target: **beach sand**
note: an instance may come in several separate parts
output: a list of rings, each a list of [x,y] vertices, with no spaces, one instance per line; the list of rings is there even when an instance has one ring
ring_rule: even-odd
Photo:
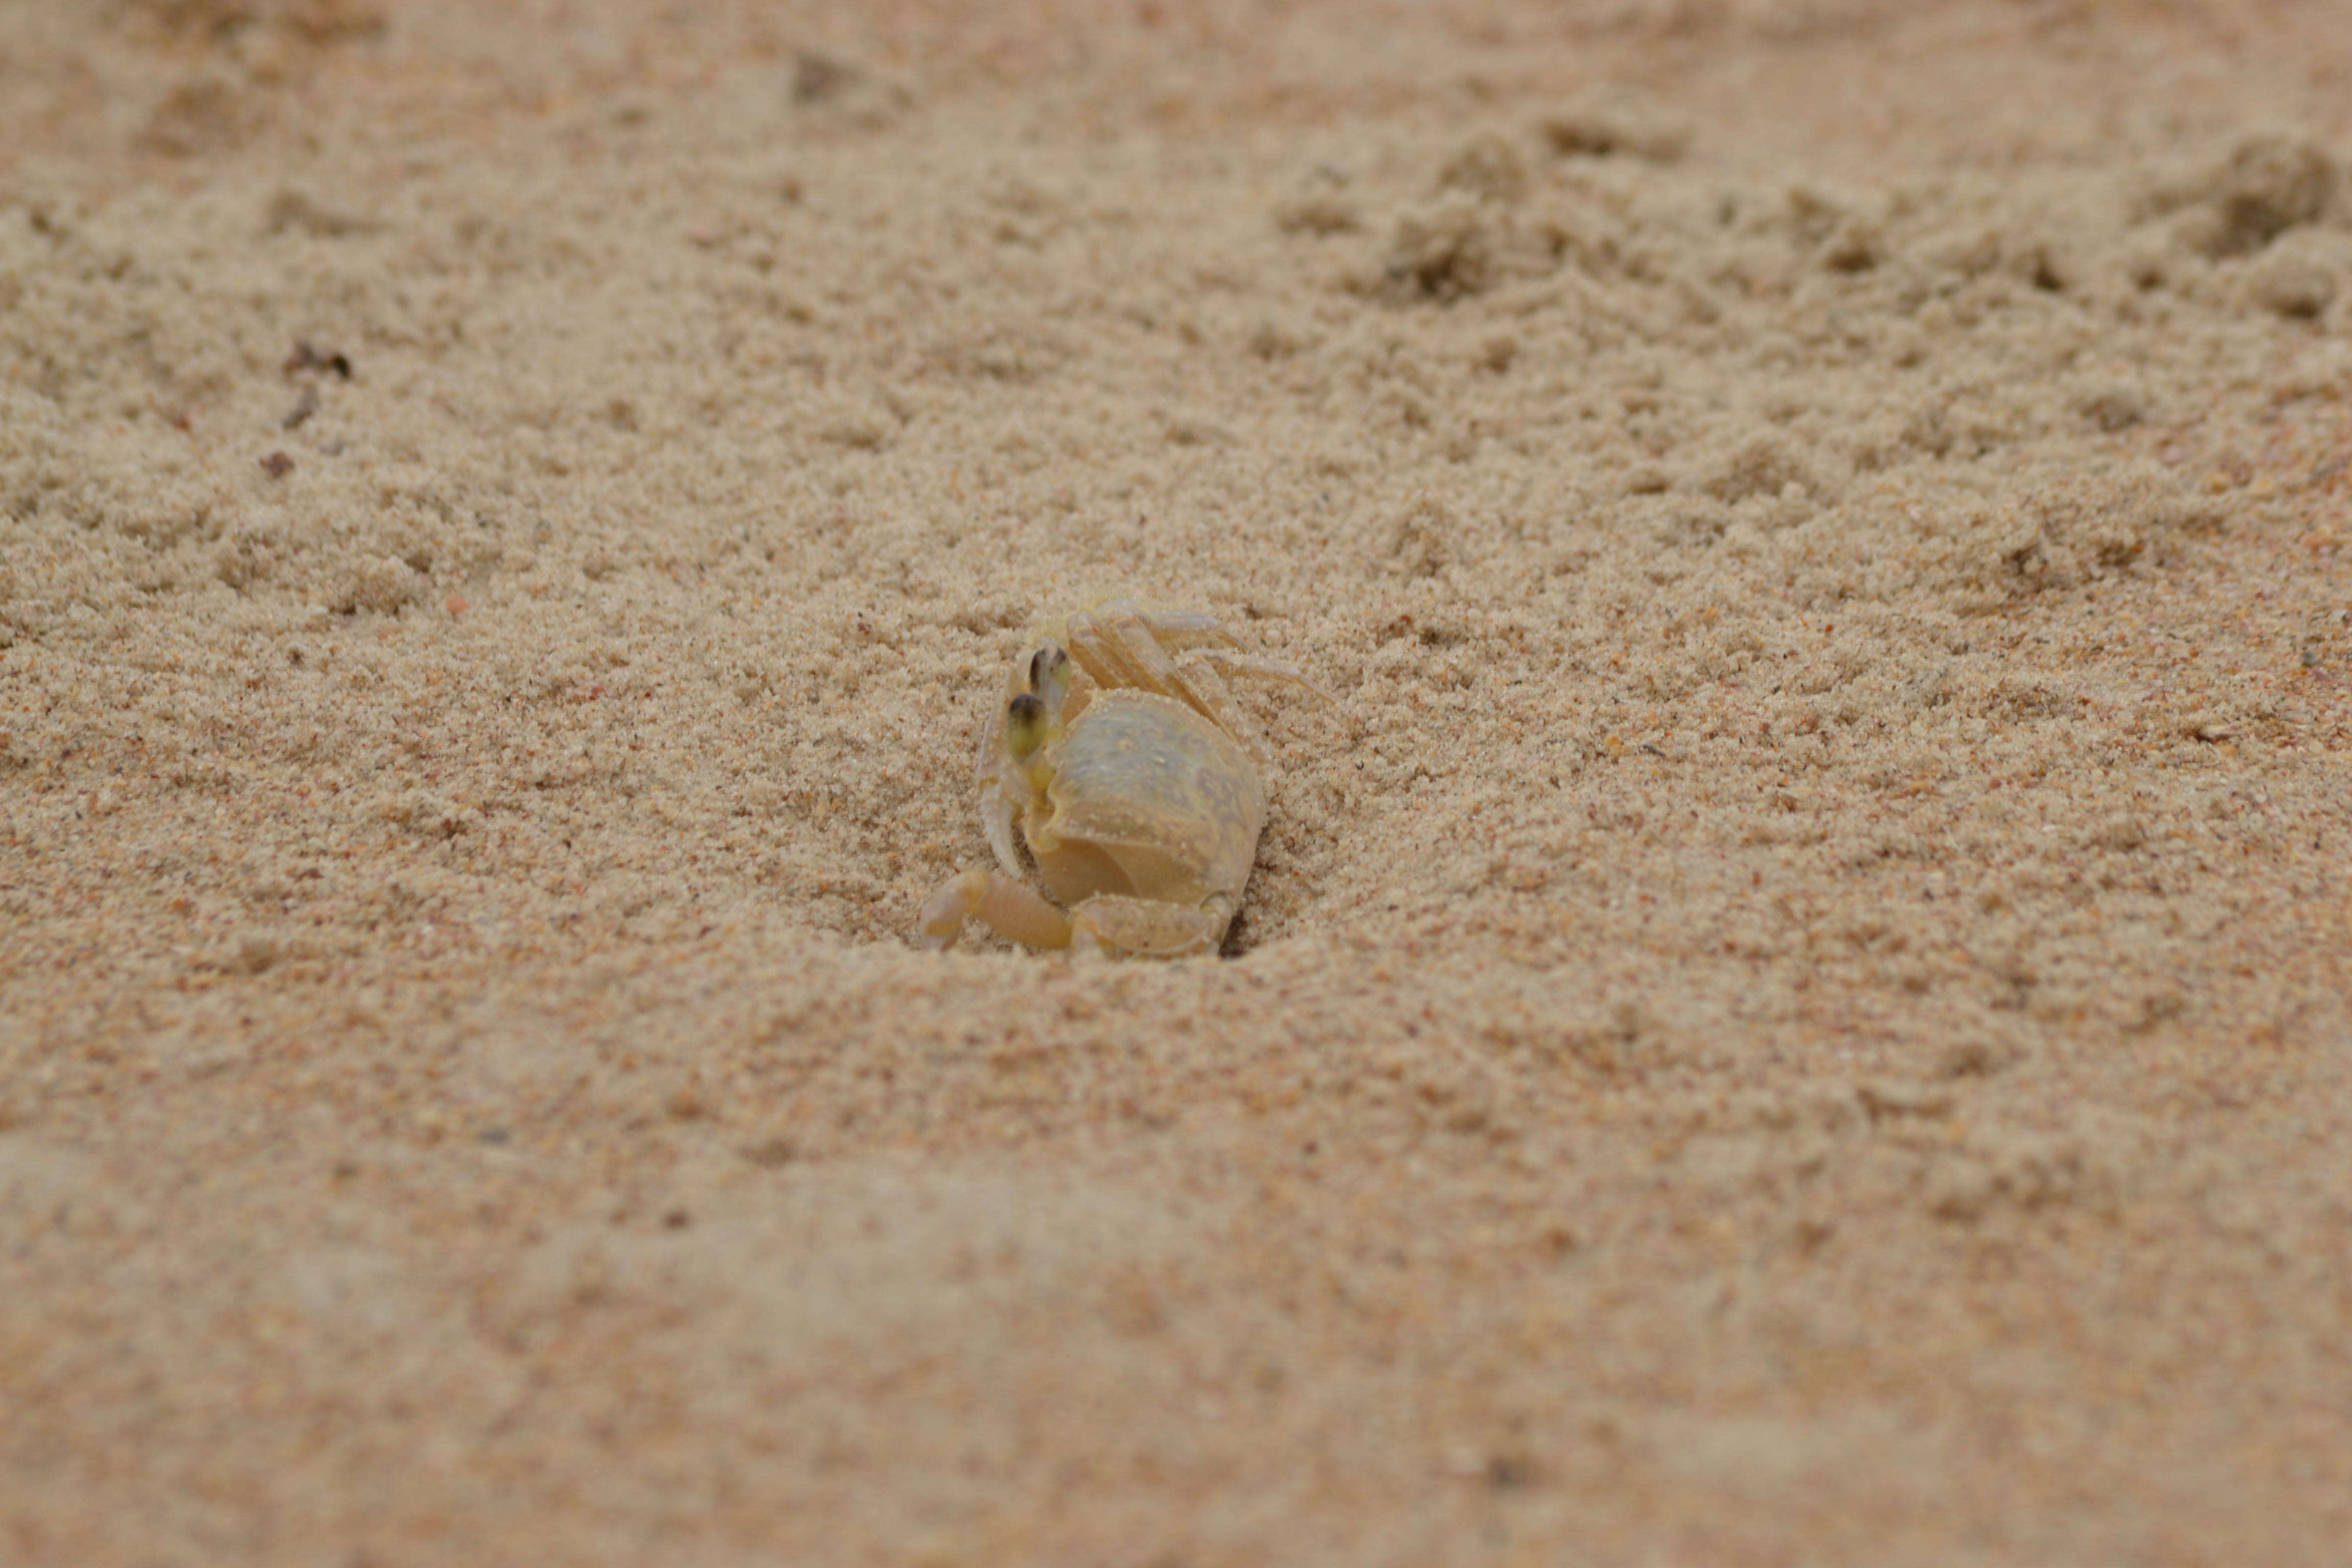
[[[825,1563],[2336,1563],[2352,1528],[2352,31],[2326,4],[1031,5],[877,8],[288,0],[0,5],[0,1558],[17,1564]],[[1207,609],[1335,694],[1247,691],[1277,757],[1258,863],[1224,957],[1153,965],[910,942],[916,909],[950,874],[985,862],[971,758],[1034,616],[1108,594]]]

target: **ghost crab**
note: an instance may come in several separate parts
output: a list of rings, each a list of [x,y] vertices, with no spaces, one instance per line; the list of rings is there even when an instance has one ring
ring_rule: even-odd
[[[1015,663],[982,742],[978,770],[982,823],[1000,871],[971,869],[951,879],[923,906],[919,931],[926,948],[951,947],[971,918],[1029,946],[1171,957],[1215,952],[1232,921],[1255,859],[1266,806],[1260,768],[1271,761],[1260,731],[1234,699],[1226,677],[1278,679],[1330,698],[1293,666],[1250,652],[1213,615],[1191,609],[1146,609],[1118,599],[1038,625],[1035,646]],[[1042,881],[1057,904],[1024,886],[1015,828]]]

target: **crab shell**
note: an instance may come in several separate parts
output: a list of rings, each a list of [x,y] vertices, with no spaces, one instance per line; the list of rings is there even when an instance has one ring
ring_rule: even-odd
[[[1065,908],[1097,896],[1130,898],[1215,914],[1217,938],[1231,921],[1252,868],[1266,811],[1265,793],[1252,759],[1233,736],[1181,702],[1150,693],[1116,689],[1093,691],[1075,720],[1040,750],[1046,781],[1041,797],[1033,791],[1020,813],[1020,827],[1045,886]]]

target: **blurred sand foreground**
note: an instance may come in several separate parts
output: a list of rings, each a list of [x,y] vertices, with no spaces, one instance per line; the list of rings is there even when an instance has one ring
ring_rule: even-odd
[[[0,4],[0,1559],[12,1563],[2335,1563],[2352,1531],[2352,28],[2326,5],[898,5],[863,22],[772,6],[277,0]],[[1256,875],[1225,959],[1151,967],[908,943],[920,899],[984,853],[968,774],[975,731],[1034,612],[1107,589],[1211,608],[1340,698],[1253,697],[1281,758]]]

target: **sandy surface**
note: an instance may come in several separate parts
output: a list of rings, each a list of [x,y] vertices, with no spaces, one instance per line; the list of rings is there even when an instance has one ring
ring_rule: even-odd
[[[2324,5],[899,5],[858,26],[814,8],[288,0],[0,5],[0,1558],[15,1563],[2335,1563],[2352,1526],[2352,28]],[[922,897],[985,854],[968,772],[974,737],[1033,614],[1106,591],[1210,608],[1339,695],[1252,697],[1281,762],[1255,874],[1225,958],[1152,967],[908,943]]]

